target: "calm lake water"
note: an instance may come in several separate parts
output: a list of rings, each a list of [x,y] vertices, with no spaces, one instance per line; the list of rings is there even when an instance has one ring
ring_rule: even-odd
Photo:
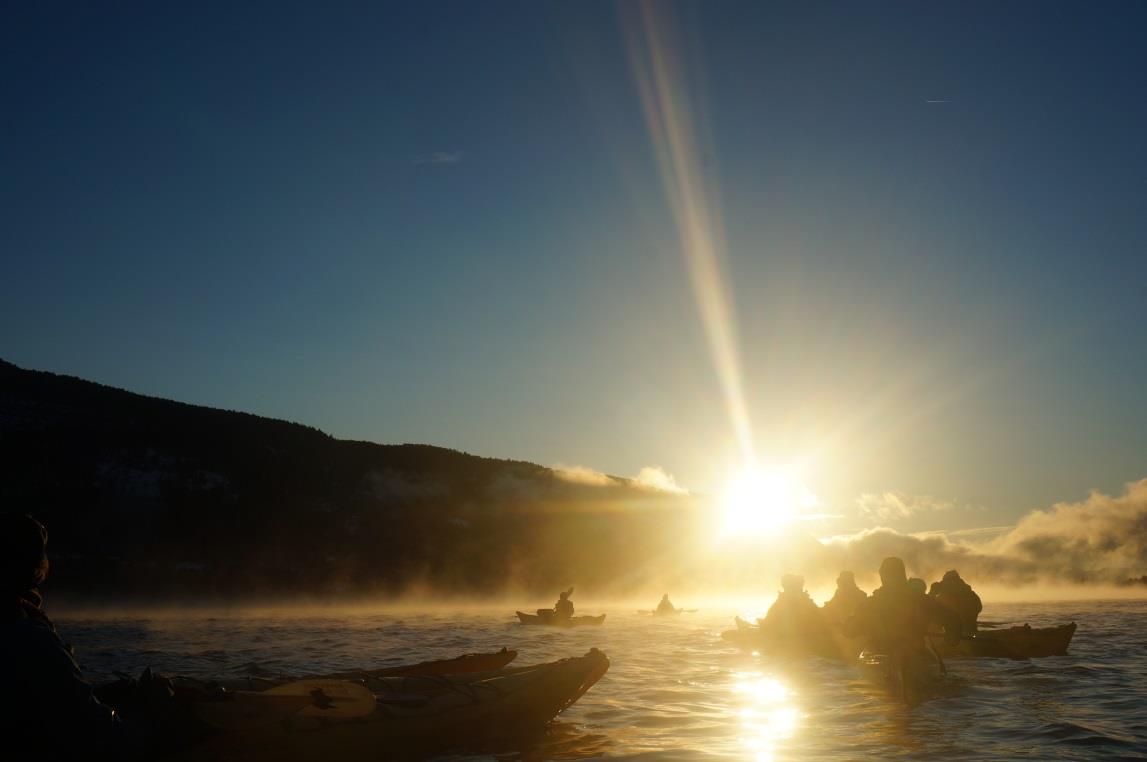
[[[981,618],[1039,626],[1076,621],[1080,625],[1067,656],[1017,662],[998,660],[949,660],[949,673],[935,698],[913,708],[899,704],[883,686],[849,667],[813,660],[795,665],[740,651],[719,638],[737,612],[754,616],[760,611],[704,610],[668,621],[640,615],[632,609],[598,609],[579,601],[578,613],[609,613],[605,625],[564,630],[519,626],[510,610],[286,616],[194,615],[175,617],[82,618],[55,611],[61,632],[74,646],[85,671],[97,682],[120,670],[134,673],[148,665],[163,672],[203,677],[332,671],[392,665],[506,647],[519,650],[518,665],[548,661],[600,647],[613,662],[606,676],[528,747],[457,751],[450,759],[570,759],[637,756],[661,759],[724,758],[770,760],[941,759],[1147,759],[1147,601],[987,605]]]

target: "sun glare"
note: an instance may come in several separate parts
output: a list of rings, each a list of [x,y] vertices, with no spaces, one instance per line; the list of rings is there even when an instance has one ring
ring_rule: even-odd
[[[816,499],[791,473],[780,469],[770,469],[754,466],[742,471],[729,480],[722,498],[722,519],[721,534],[726,537],[757,537],[774,535],[800,518],[803,509],[816,504]]]

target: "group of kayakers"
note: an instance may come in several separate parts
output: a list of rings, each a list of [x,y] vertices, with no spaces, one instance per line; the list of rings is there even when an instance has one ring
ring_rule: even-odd
[[[870,596],[858,587],[852,571],[843,571],[839,574],[833,596],[820,608],[805,590],[803,576],[792,574],[783,575],[779,596],[759,623],[764,636],[788,642],[813,643],[830,639],[837,633],[849,638],[864,638],[871,648],[886,653],[922,647],[929,630],[942,629],[947,638],[956,640],[976,632],[978,616],[982,609],[981,599],[954,569],[949,571],[928,590],[923,579],[908,578],[903,560],[897,557],[888,557],[882,562],[879,569],[881,584]]]

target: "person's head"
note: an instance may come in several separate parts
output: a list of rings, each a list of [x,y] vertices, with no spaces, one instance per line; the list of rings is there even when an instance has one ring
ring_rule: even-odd
[[[887,557],[882,562],[879,568],[879,574],[881,579],[882,585],[901,585],[905,584],[907,579],[905,565],[902,559],[895,557]]]
[[[46,579],[49,568],[46,552],[47,532],[39,522],[27,514],[3,513],[0,517],[0,564],[3,570],[0,582],[6,592],[21,593],[36,587]]]
[[[570,591],[562,591],[559,595],[561,600],[565,600],[569,598],[570,594]]]
[[[669,599],[668,593],[664,593],[661,600],[666,601]]]
[[[960,576],[957,570],[949,570],[944,574],[942,578],[944,582],[958,582],[962,581]]]
[[[920,578],[910,578],[907,583],[910,589],[922,595],[925,595],[927,590],[926,582]]]
[[[783,590],[788,593],[799,593],[803,591],[804,587],[804,579],[801,575],[793,574],[787,574],[782,577],[781,583]]]
[[[851,588],[856,587],[856,585],[853,572],[849,571],[841,571],[838,576],[836,582],[838,588]]]

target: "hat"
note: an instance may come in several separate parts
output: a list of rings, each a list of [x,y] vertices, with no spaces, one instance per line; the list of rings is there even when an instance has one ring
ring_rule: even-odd
[[[787,574],[782,576],[781,582],[783,590],[790,590],[790,589],[798,591],[803,590],[804,586],[804,580],[803,576],[795,574]]]
[[[887,557],[882,562],[879,569],[879,573],[883,584],[896,583],[902,583],[906,582],[906,571],[904,561],[897,557]]]
[[[35,587],[42,583],[47,573],[48,567],[46,554],[47,532],[41,523],[29,515],[18,513],[2,513],[0,518],[0,583],[7,591],[22,592]]]

